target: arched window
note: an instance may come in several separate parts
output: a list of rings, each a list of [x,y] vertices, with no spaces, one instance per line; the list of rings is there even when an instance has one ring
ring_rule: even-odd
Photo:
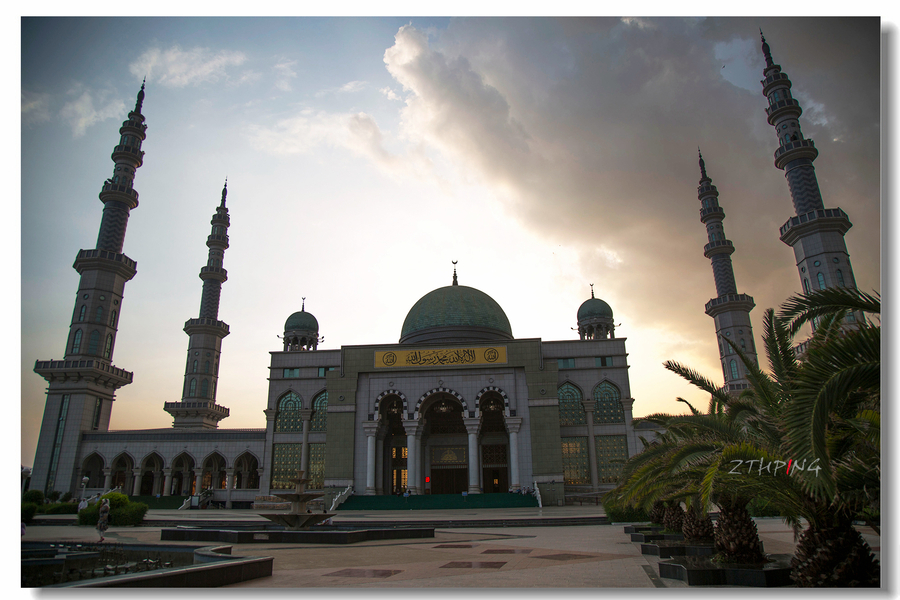
[[[210,361],[206,360],[204,366],[204,373],[209,373],[210,371]]]
[[[117,324],[117,311],[113,310],[112,310],[110,314],[109,326],[115,328]]]
[[[313,399],[312,403],[313,413],[310,425],[310,431],[326,431],[327,423],[327,415],[328,395],[327,390],[322,392]]]
[[[86,305],[82,305],[80,309],[78,321],[80,322],[84,321],[86,313]]]
[[[91,332],[89,339],[89,345],[87,353],[93,355],[98,354],[99,349],[100,337],[99,331],[95,330]]]
[[[189,389],[189,394],[187,394],[191,397],[195,396],[196,392],[196,379],[191,379]]]
[[[820,272],[817,274],[818,286],[820,290],[825,289],[826,286],[825,281],[824,275]]]
[[[845,287],[845,285],[843,277],[841,270],[838,269],[836,272],[836,276],[839,286],[844,287]]]
[[[559,410],[560,426],[586,424],[584,409],[582,402],[583,397],[581,392],[577,387],[570,383],[566,382],[558,388]]]
[[[746,347],[745,341],[742,337],[740,340],[741,351],[746,352],[747,348]]]
[[[72,354],[79,354],[80,350],[82,338],[82,332],[80,329],[75,332],[73,341],[72,350]]]
[[[113,338],[111,334],[108,334],[106,338],[106,343],[104,351],[104,358],[109,359],[111,358],[111,354]]]
[[[192,369],[192,373],[196,373],[198,369],[198,361],[196,360],[193,361]]]
[[[293,392],[288,392],[278,401],[274,432],[302,432],[302,419],[300,413],[302,406],[302,400],[300,396]]]
[[[103,318],[103,308],[104,307],[101,306],[97,307],[95,319],[98,322],[102,322]]]
[[[611,423],[624,423],[624,413],[620,399],[621,395],[617,387],[608,381],[603,381],[594,390],[593,396],[596,402],[596,406],[593,415],[593,422],[598,424]]]
[[[731,380],[735,380],[739,378],[738,369],[736,361],[732,359],[730,362]]]
[[[204,379],[201,383],[201,390],[200,395],[203,399],[208,397],[209,389],[209,384],[208,380]]]
[[[803,280],[804,293],[809,294],[811,290],[810,289],[809,283],[807,279],[805,277]]]

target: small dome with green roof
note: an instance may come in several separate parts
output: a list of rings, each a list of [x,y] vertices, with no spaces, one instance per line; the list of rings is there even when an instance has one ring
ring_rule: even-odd
[[[474,288],[458,285],[455,268],[452,285],[436,289],[422,297],[410,310],[404,322],[399,343],[420,343],[425,342],[513,340],[510,324],[507,317],[498,303],[486,294]]]
[[[604,301],[594,296],[593,285],[591,283],[591,298],[582,303],[577,312],[577,319],[579,335],[582,340],[615,338],[613,315],[611,307]]]
[[[284,343],[286,351],[295,350],[315,350],[317,346],[319,339],[318,333],[319,327],[317,320],[312,314],[305,311],[305,296],[301,310],[292,314],[286,321],[284,327]]]

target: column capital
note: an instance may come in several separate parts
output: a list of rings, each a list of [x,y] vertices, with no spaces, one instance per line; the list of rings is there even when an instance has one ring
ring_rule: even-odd
[[[232,467],[233,468],[228,468],[224,469],[226,473],[226,476],[232,476],[235,471],[236,470]]]
[[[424,420],[403,420],[402,423],[405,431],[407,435],[415,435],[419,434],[424,427]]]
[[[595,411],[596,407],[596,400],[592,398],[590,399],[582,399],[582,405],[585,412],[591,413]]]
[[[624,410],[632,410],[634,402],[634,398],[620,398],[620,402],[622,405]]]
[[[170,467],[164,467],[162,470],[163,474],[167,476],[170,476],[172,472],[172,468]]]
[[[367,421],[362,423],[363,430],[367,436],[375,437],[378,433],[380,425],[379,421]]]
[[[310,421],[313,414],[313,409],[301,409],[298,411],[303,421]]]
[[[268,408],[263,410],[264,413],[267,421],[274,421],[277,415],[277,409],[273,408]]]
[[[467,431],[468,435],[478,434],[480,429],[481,423],[480,418],[464,418],[463,421]]]
[[[518,433],[521,427],[523,421],[523,417],[505,417],[505,422],[507,429],[508,433]]]
[[[143,471],[141,471],[143,470],[139,467],[132,469],[132,473],[137,476],[141,475]]]

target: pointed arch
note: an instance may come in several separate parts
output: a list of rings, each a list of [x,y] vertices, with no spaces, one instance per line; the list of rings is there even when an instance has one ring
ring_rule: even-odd
[[[498,387],[494,386],[488,386],[479,391],[475,398],[475,413],[477,417],[480,413],[480,404],[482,396],[489,392],[493,392],[501,397],[503,404],[503,412],[505,416],[511,416],[509,405],[509,398],[505,391]]]
[[[226,470],[227,462],[224,456],[220,452],[216,450],[207,455],[202,463],[201,489],[224,489],[226,482]]]
[[[98,330],[91,331],[89,338],[89,344],[87,354],[93,355],[97,355],[99,350],[100,334]]]
[[[593,397],[596,403],[595,409],[593,415],[593,422],[596,424],[625,423],[624,411],[621,402],[621,393],[618,387],[608,380],[603,380],[595,386],[593,393]]]
[[[559,386],[557,390],[560,426],[577,425],[585,424],[586,422],[583,404],[582,405],[583,394],[580,388],[571,382],[567,381]]]
[[[300,395],[292,390],[289,390],[278,399],[276,406],[276,413],[274,429],[275,433],[284,432],[302,432],[303,425],[300,411],[302,408],[303,399]]]
[[[81,477],[88,477],[89,480],[85,487],[88,488],[99,488],[103,486],[105,480],[103,470],[106,464],[104,457],[99,452],[94,451],[87,456],[82,462],[81,469]]]
[[[234,489],[258,489],[260,480],[259,475],[259,468],[260,462],[258,457],[252,451],[246,450],[235,459],[233,464],[234,470]]]
[[[402,409],[404,418],[408,413],[408,401],[406,396],[401,392],[395,389],[389,389],[391,390],[386,390],[377,396],[374,405],[374,414],[377,415],[380,411],[381,404],[382,400],[389,396],[396,396],[402,401]]]
[[[314,411],[311,420],[310,427],[310,431],[323,432],[327,431],[327,419],[328,391],[325,389],[312,398],[311,407]]]
[[[76,354],[80,353],[82,340],[82,336],[83,334],[81,329],[75,330],[73,341],[71,353]]]
[[[448,394],[457,400],[462,406],[464,417],[474,416],[474,411],[470,411],[464,397],[454,390],[442,387],[437,388],[434,388],[423,394],[418,400],[415,406],[414,419],[418,420],[422,411],[422,406],[425,401],[432,396],[439,393]]]

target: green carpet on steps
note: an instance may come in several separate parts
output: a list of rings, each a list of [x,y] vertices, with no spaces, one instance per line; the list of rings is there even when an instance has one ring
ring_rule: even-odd
[[[458,509],[534,507],[538,506],[536,498],[531,495],[500,493],[492,494],[474,494],[466,496],[459,494],[425,495],[412,495],[407,498],[400,496],[375,496],[355,495],[350,497],[339,506],[337,510],[439,510]]]

